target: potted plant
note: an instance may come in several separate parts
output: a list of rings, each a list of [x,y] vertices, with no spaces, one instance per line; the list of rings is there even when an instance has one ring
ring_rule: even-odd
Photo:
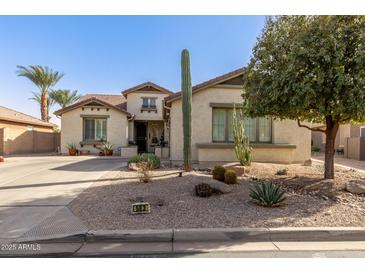
[[[76,156],[78,151],[75,144],[71,143],[72,144],[67,144],[66,147],[67,148],[69,152],[69,156]]]
[[[104,144],[103,142],[103,147],[102,147],[104,152],[106,156],[112,156],[113,154],[113,145],[111,143],[107,142],[105,142]]]

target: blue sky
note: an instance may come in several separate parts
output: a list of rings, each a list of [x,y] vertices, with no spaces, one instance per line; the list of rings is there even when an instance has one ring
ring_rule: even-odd
[[[28,99],[37,88],[27,79],[16,76],[16,65],[43,65],[66,73],[55,88],[77,89],[81,94],[92,93],[101,93],[118,94],[122,90],[146,81],[152,81],[173,91],[180,90],[180,53],[184,47],[190,50],[192,80],[195,84],[246,65],[249,60],[255,42],[264,24],[264,16],[0,16],[0,104],[35,116],[40,117],[39,107],[36,103]],[[50,121],[60,123],[55,117]]]

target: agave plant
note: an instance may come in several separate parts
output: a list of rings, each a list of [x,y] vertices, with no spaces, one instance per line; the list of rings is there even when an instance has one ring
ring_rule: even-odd
[[[114,155],[113,154],[113,144],[112,144],[108,142],[104,142],[102,145],[102,151],[105,155],[110,156]]]
[[[261,182],[256,184],[255,184],[254,188],[250,189],[250,197],[257,203],[263,206],[270,207],[272,207],[280,205],[286,198],[283,191],[282,191],[280,186],[273,183],[272,182],[268,183]]]
[[[76,150],[77,148],[76,144],[72,143],[70,143],[66,145],[66,148],[70,150]]]
[[[108,142],[104,142],[103,145],[103,149],[108,151],[113,150],[113,144],[112,144]]]

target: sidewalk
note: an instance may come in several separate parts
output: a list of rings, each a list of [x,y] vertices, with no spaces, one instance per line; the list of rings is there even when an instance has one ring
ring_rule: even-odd
[[[360,161],[352,159],[345,158],[342,156],[335,155],[334,161],[335,159],[335,165],[346,168],[350,168],[355,170],[365,175],[365,161]],[[320,162],[324,162],[324,155],[314,155],[316,156],[312,156],[312,160]]]

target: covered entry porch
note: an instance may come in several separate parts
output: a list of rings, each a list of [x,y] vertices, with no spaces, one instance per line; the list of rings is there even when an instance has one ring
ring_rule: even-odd
[[[155,153],[158,157],[167,159],[169,156],[169,136],[168,132],[167,123],[163,120],[134,120],[130,121],[129,128],[129,144],[136,146],[137,154],[144,153]]]

